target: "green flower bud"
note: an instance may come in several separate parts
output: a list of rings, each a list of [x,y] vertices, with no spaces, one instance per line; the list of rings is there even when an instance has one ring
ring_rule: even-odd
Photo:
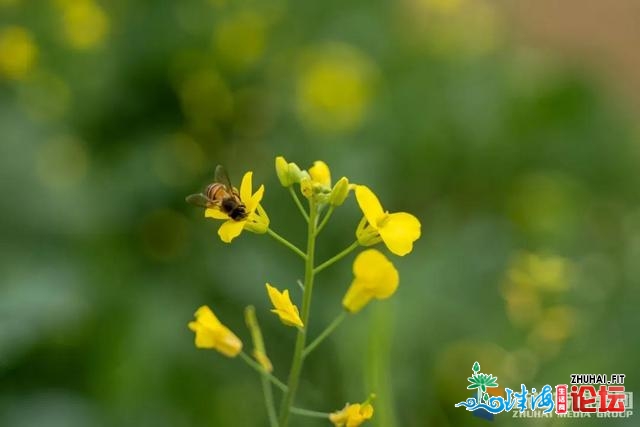
[[[344,202],[348,196],[350,188],[349,182],[346,177],[342,177],[334,186],[331,192],[329,199],[329,203],[334,206],[339,206],[344,203]]]

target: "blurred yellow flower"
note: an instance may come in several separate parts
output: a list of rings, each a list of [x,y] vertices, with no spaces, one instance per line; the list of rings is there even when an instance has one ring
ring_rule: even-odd
[[[549,255],[527,252],[521,252],[514,257],[507,272],[507,279],[504,287],[506,292],[512,288],[525,288],[532,292],[536,291],[553,292],[564,292],[569,289],[573,267],[572,263],[567,259],[563,257],[555,255]]]
[[[244,203],[247,216],[241,220],[235,220],[229,217],[229,215],[215,207],[205,209],[205,217],[223,220],[226,220],[218,230],[218,234],[223,242],[229,243],[241,233],[243,229],[259,234],[266,233],[269,225],[269,219],[266,213],[260,204],[264,193],[264,185],[261,185],[255,193],[252,193],[252,176],[253,172],[249,171],[243,177],[241,184],[239,193],[242,203]]]
[[[266,45],[267,23],[263,16],[252,11],[244,11],[223,21],[216,29],[214,35],[214,42],[218,51],[223,59],[227,61],[232,66],[240,68],[250,66],[256,63],[262,56]]]
[[[304,326],[302,321],[300,318],[298,309],[291,301],[288,290],[284,290],[283,292],[279,292],[276,288],[267,283],[266,286],[269,297],[274,307],[271,311],[279,316],[281,321],[286,325],[301,328]]]
[[[108,17],[104,11],[98,4],[91,0],[59,0],[58,3],[62,9],[64,30],[64,34],[70,46],[76,49],[83,50],[91,49],[97,47],[102,44],[109,30],[109,21]]]
[[[347,404],[342,410],[332,413],[329,418],[335,427],[357,427],[373,417],[374,409],[370,403],[365,403],[363,404]]]
[[[357,200],[364,216],[356,232],[359,243],[364,246],[371,246],[382,240],[390,251],[396,255],[403,256],[412,251],[413,243],[421,236],[421,224],[416,217],[406,212],[390,213],[384,211],[376,195],[367,187],[363,185],[357,185],[355,191]]]
[[[10,79],[21,80],[34,68],[38,54],[38,48],[34,41],[30,32],[23,27],[15,26],[11,26],[3,29],[0,33],[0,77],[5,76]]]
[[[235,357],[242,349],[242,343],[239,338],[220,322],[208,306],[201,306],[194,314],[196,320],[188,324],[189,329],[195,332],[195,344],[197,348],[214,349],[229,357]]]
[[[342,303],[345,309],[354,314],[359,311],[374,298],[379,299],[385,299],[391,297],[395,292],[399,284],[399,276],[398,272],[393,265],[381,252],[374,249],[368,249],[359,254],[356,258],[353,265],[354,280],[344,297]]]
[[[298,113],[303,123],[313,130],[331,133],[342,133],[351,131],[361,124],[372,96],[374,67],[366,56],[349,45],[341,44],[329,44],[304,56],[302,65],[297,84],[297,107]]]

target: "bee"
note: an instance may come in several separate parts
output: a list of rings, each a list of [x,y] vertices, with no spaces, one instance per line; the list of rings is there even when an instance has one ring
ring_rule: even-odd
[[[241,200],[237,189],[231,185],[229,178],[225,169],[220,164],[215,168],[214,182],[207,186],[205,193],[200,193],[192,194],[186,197],[187,202],[196,206],[207,208],[216,208],[226,214],[232,219],[236,221],[241,221],[247,217],[246,205]]]

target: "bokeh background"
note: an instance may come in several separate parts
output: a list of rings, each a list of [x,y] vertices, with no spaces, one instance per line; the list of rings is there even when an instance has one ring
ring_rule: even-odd
[[[392,300],[376,303],[348,321],[306,363],[297,406],[329,412],[377,392],[375,427],[490,425],[453,405],[470,395],[465,388],[474,361],[499,378],[501,388],[566,383],[572,373],[625,373],[628,389],[638,391],[640,243],[638,91],[640,76],[638,6],[634,1],[500,2],[473,0],[326,1],[190,0],[174,1],[0,0],[0,425],[9,427],[152,426],[266,426],[259,379],[242,361],[195,349],[187,324],[198,305],[207,304],[248,344],[242,308],[255,304],[277,376],[286,377],[294,336],[268,310],[264,281],[288,288],[300,302],[295,282],[303,273],[297,258],[267,237],[245,233],[229,246],[217,239],[217,224],[184,203],[184,195],[200,190],[212,177],[215,164],[225,164],[236,184],[247,169],[267,188],[264,203],[275,230],[302,245],[305,229],[286,191],[279,186],[272,165],[277,154],[306,167],[318,158],[328,162],[336,179],[344,175],[375,190],[388,210],[413,212],[423,223],[423,236],[408,257],[392,259],[401,273],[401,287]],[[339,312],[340,300],[350,281],[352,256],[319,276],[312,314],[312,336]],[[351,243],[359,216],[353,197],[334,216],[318,245],[322,260]],[[525,421],[501,414],[494,425],[560,425],[559,419]],[[295,417],[294,426],[321,426],[329,423]],[[607,424],[638,425],[639,415]]]

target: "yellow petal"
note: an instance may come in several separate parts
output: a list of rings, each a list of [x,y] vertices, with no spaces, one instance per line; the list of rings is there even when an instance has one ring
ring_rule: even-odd
[[[216,344],[216,350],[228,357],[235,357],[242,349],[242,343],[240,339],[227,328],[223,326],[220,332],[219,338]]]
[[[188,326],[191,330],[195,332],[195,346],[198,348],[206,348],[210,349],[215,348],[216,338],[215,330],[210,329],[201,324],[197,322],[190,322]]]
[[[248,170],[244,175],[241,182],[240,191],[240,197],[243,203],[247,204],[251,200],[252,192],[252,172]]]
[[[358,284],[373,296],[379,299],[389,298],[396,290],[399,283],[399,275],[397,270],[388,258],[378,250],[374,249],[369,249],[360,253],[354,261],[353,270],[355,278],[353,282],[358,282]]]
[[[189,328],[195,332],[195,345],[199,348],[215,349],[229,357],[234,357],[242,350],[242,343],[224,324],[223,326],[208,306],[203,306],[198,309],[194,315],[196,319],[188,324]]]
[[[330,187],[331,185],[331,176],[329,168],[325,162],[321,161],[315,161],[312,167],[308,171],[311,177],[314,182],[323,186]]]
[[[274,287],[267,283],[266,286],[269,297],[274,307],[271,311],[279,316],[282,322],[289,326],[304,327],[303,323],[300,318],[298,308],[291,302],[288,290],[285,290],[281,293]]]
[[[223,242],[229,243],[241,233],[246,221],[242,221],[228,220],[220,226],[218,230],[218,234]]]
[[[264,194],[264,185],[261,185],[257,191],[246,201],[245,202],[246,207],[246,211],[250,214],[254,212],[256,208],[262,199]]]
[[[417,240],[421,234],[421,225],[418,219],[413,215],[403,212],[391,214],[387,217],[378,230],[383,241],[390,251],[396,255],[403,256],[412,251],[413,247],[413,242]]]
[[[368,419],[372,418],[374,411],[374,410],[373,406],[369,403],[363,405],[360,409],[360,413],[361,415],[364,419]]]
[[[367,187],[363,185],[357,185],[355,190],[357,202],[370,225],[376,230],[378,222],[384,215],[383,209],[376,195]]]
[[[210,328],[215,328],[220,327],[221,323],[209,307],[204,305],[199,307],[194,314],[197,322],[202,324]]]
[[[229,216],[225,213],[216,208],[207,208],[205,211],[205,217],[207,217],[222,220],[228,220]]]
[[[366,288],[362,286],[362,283],[354,280],[351,285],[344,297],[342,301],[342,304],[345,309],[351,313],[357,313],[363,308],[370,302],[372,298],[372,294],[366,290]]]

